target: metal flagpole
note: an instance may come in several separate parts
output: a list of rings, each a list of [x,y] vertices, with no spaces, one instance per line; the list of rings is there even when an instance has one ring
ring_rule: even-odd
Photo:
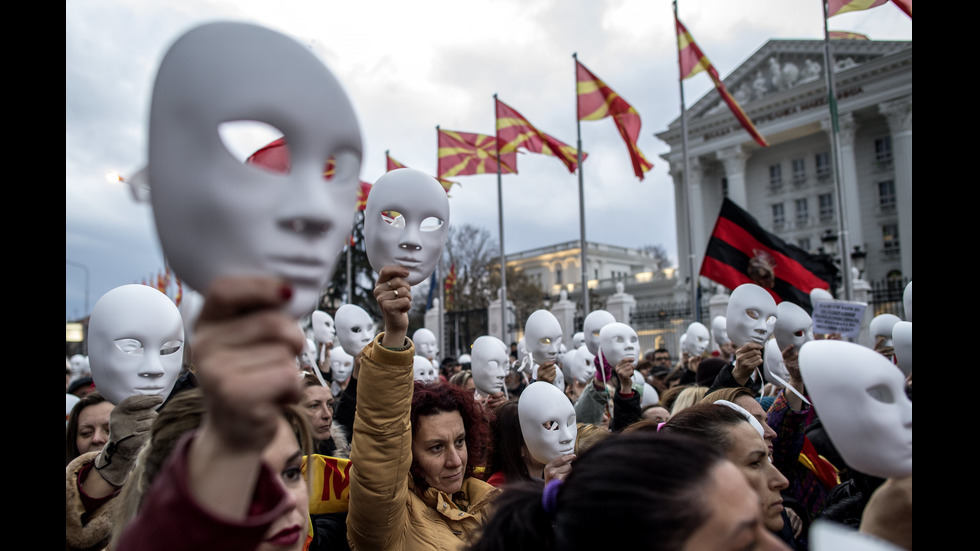
[[[500,146],[496,130],[495,131],[495,145],[497,164],[498,218],[500,257],[501,281],[501,291],[500,295],[501,305],[501,331],[502,339],[507,345],[512,339],[508,336],[507,317],[507,297],[506,274],[506,266],[504,250],[504,231],[502,197],[502,176],[500,150]],[[497,94],[494,94],[494,111],[495,129],[497,117],[496,109],[497,103]]]
[[[828,8],[826,0],[821,0],[824,12],[824,26],[825,36],[824,40],[825,76],[828,92],[828,102],[830,113],[832,130],[831,135],[835,188],[838,217],[838,232],[840,247],[842,278],[844,289],[844,300],[851,301],[853,296],[850,268],[849,246],[849,239],[846,220],[846,206],[843,199],[843,185],[841,175],[841,151],[835,81],[833,67],[833,60],[827,20],[828,14]]]
[[[577,52],[572,55],[576,63],[576,114],[577,138],[577,166],[579,185],[580,240],[581,258],[581,268],[583,311],[583,317],[590,313],[590,305],[588,284],[585,219],[584,208],[584,178],[582,168],[582,146],[580,122],[578,115],[577,70]]]
[[[682,149],[683,163],[682,186],[687,217],[687,239],[690,283],[691,305],[694,321],[700,322],[700,309],[697,304],[697,280],[698,276],[695,272],[695,256],[693,240],[693,219],[691,193],[688,185],[690,166],[688,154],[688,143],[687,120],[683,85],[684,75],[680,75],[679,82],[682,136]],[[680,46],[678,43],[678,52],[679,72],[682,66]],[[674,4],[675,23],[678,19],[677,0]]]

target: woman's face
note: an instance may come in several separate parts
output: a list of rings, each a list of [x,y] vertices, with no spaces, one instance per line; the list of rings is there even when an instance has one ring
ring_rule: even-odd
[[[313,437],[318,440],[324,440],[329,438],[333,415],[334,398],[330,387],[317,385],[305,387],[302,393],[302,399],[300,403],[313,428]]]
[[[300,551],[306,542],[309,519],[309,487],[302,473],[302,461],[303,455],[295,434],[285,418],[280,418],[276,434],[272,441],[263,452],[262,459],[279,477],[281,484],[290,497],[293,506],[277,519],[271,525],[257,551]]]
[[[749,423],[740,423],[731,429],[730,437],[732,444],[727,453],[727,457],[745,476],[758,495],[763,522],[769,530],[777,531],[783,528],[783,520],[781,514],[783,510],[781,491],[788,487],[788,481],[775,467],[769,459],[767,446],[756,430]]]
[[[734,403],[747,411],[758,421],[765,431],[763,437],[768,449],[768,454],[771,459],[773,452],[773,442],[777,434],[767,423],[767,415],[758,401],[748,396],[742,395],[735,399]]]
[[[461,490],[467,464],[467,452],[465,427],[459,411],[451,411],[422,416],[419,419],[419,426],[413,438],[412,447],[414,463],[424,479],[430,486],[450,495]]]
[[[706,496],[705,503],[709,516],[687,540],[682,548],[686,551],[709,549],[720,551],[738,551],[748,549],[763,551],[788,550],[789,548],[767,529],[757,506],[759,497],[747,482],[745,477],[739,475],[739,469],[728,461],[723,461],[712,468],[707,488],[701,495]],[[748,424],[741,424],[752,430]]]
[[[76,446],[81,454],[93,451],[100,451],[108,441],[109,435],[109,425],[110,415],[115,406],[111,402],[106,401],[84,408],[78,415],[78,430],[76,438]]]

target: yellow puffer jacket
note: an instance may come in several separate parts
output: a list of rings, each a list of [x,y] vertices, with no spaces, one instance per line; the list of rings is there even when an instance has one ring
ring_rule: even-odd
[[[382,334],[364,348],[361,354],[356,411],[352,438],[349,512],[347,522],[348,540],[352,549],[358,551],[381,550],[456,550],[461,548],[489,517],[489,505],[498,490],[478,479],[466,478],[461,491],[451,496],[432,488],[420,493],[412,482],[410,471],[412,461],[410,411],[414,388],[413,375],[414,345],[409,341],[408,349],[395,351],[380,346]]]

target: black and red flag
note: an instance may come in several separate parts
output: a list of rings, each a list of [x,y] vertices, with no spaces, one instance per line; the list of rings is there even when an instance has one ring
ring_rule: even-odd
[[[828,256],[810,254],[797,246],[787,243],[777,236],[764,230],[754,218],[729,199],[725,198],[707,247],[699,274],[732,289],[746,283],[754,283],[768,290],[777,303],[786,300],[812,311],[809,294],[813,288],[829,289],[840,273]]]

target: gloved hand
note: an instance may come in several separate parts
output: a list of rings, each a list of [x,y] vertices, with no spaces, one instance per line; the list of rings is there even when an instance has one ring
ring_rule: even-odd
[[[110,415],[110,431],[109,440],[97,457],[94,464],[101,477],[114,486],[119,487],[124,484],[139,452],[144,442],[149,438],[151,426],[157,415],[156,409],[163,401],[163,396],[149,396],[135,395],[122,400],[113,410]]]

